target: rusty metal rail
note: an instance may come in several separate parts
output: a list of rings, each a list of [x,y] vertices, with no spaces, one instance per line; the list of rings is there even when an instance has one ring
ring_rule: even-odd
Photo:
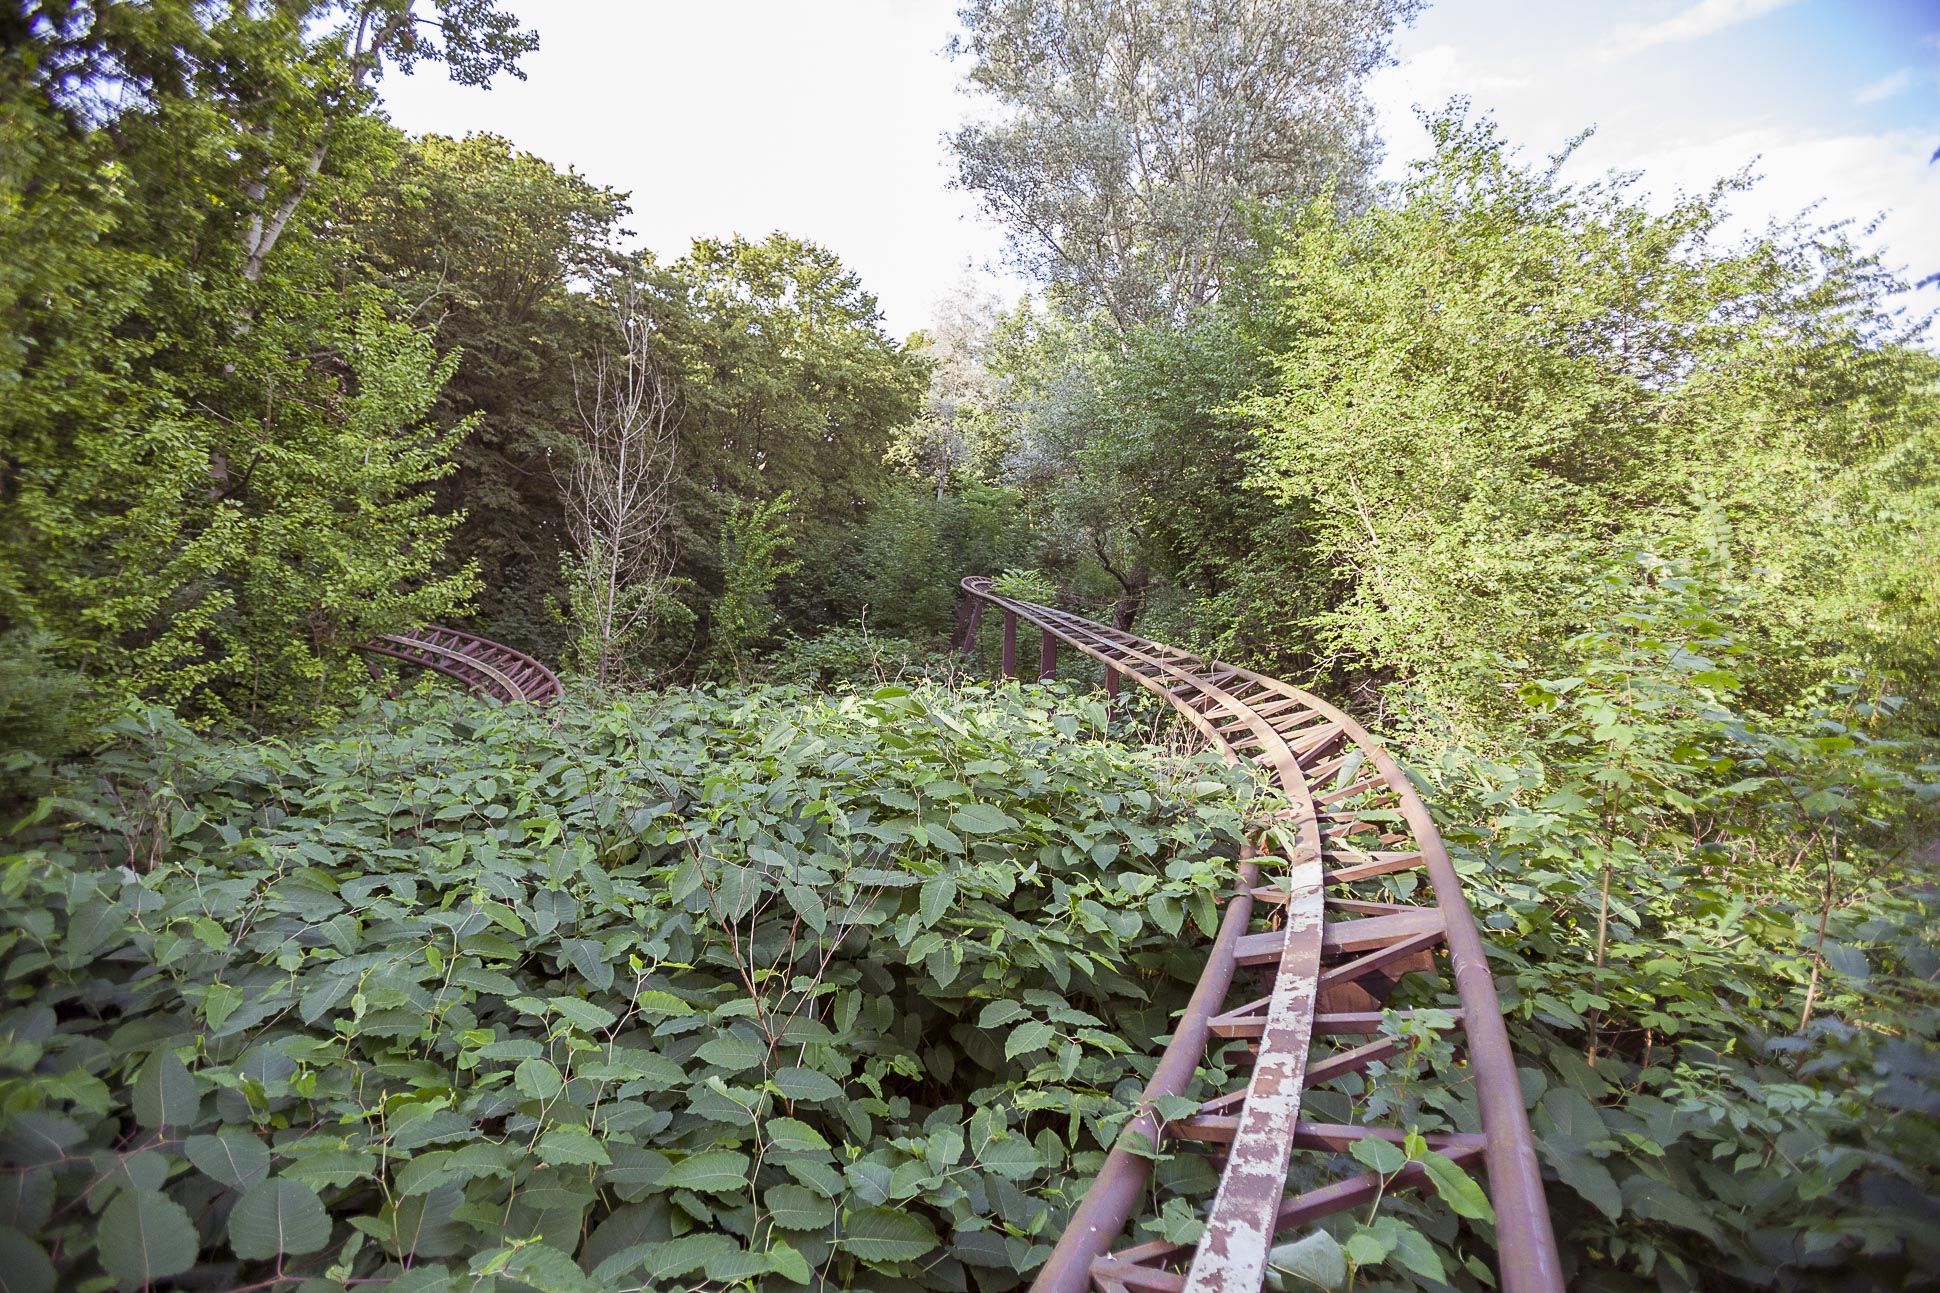
[[[460,630],[431,625],[404,634],[384,635],[358,645],[360,650],[420,666],[459,681],[469,692],[509,703],[546,704],[558,699],[563,692],[557,676],[539,661],[505,645]]]
[[[1407,1043],[1382,1033],[1383,1003],[1405,973],[1446,970],[1460,1000],[1453,1027],[1463,1033],[1461,1076],[1473,1085],[1472,1131],[1429,1131],[1426,1145],[1461,1168],[1482,1165],[1496,1221],[1474,1237],[1494,1248],[1499,1286],[1507,1293],[1561,1293],[1562,1276],[1529,1124],[1485,950],[1460,884],[1425,805],[1389,754],[1346,714],[1311,694],[1255,672],[1201,657],[1050,608],[997,595],[986,578],[964,579],[958,643],[973,645],[987,606],[1002,615],[1002,672],[1016,678],[1018,625],[1041,631],[1037,677],[1053,677],[1061,645],[1100,663],[1109,695],[1126,679],[1158,695],[1230,762],[1261,765],[1287,802],[1263,837],[1243,853],[1232,898],[1209,950],[1203,975],[1136,1109],[1032,1285],[1033,1293],[1253,1292],[1262,1286],[1275,1236],[1409,1189],[1433,1191],[1432,1179],[1416,1162],[1389,1176],[1359,1172],[1287,1196],[1287,1177],[1295,1153],[1318,1154],[1316,1180],[1361,1138],[1404,1139],[1400,1127],[1320,1123],[1300,1117],[1303,1092],[1396,1058]],[[1153,1241],[1115,1249],[1143,1197],[1154,1144],[1198,1142],[1221,1160],[1220,1182],[1195,1245]],[[1191,1116],[1165,1123],[1156,1110],[1160,1098],[1188,1093],[1212,1039],[1248,1041],[1253,1071],[1244,1086],[1206,1101]],[[1269,980],[1265,996],[1228,1007],[1235,973],[1250,966]],[[1411,873],[1426,873],[1433,904],[1407,902],[1416,886],[1396,883]],[[1248,932],[1262,913],[1269,927]]]

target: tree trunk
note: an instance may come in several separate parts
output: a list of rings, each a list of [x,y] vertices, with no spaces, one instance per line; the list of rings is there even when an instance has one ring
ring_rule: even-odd
[[[1129,632],[1144,603],[1151,579],[1152,572],[1143,560],[1134,562],[1127,574],[1112,572],[1121,584],[1123,591],[1112,607],[1111,622],[1113,627],[1122,632]]]

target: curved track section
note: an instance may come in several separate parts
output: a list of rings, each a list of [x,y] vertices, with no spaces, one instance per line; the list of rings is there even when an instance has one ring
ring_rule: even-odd
[[[1390,1125],[1320,1122],[1301,1117],[1302,1093],[1402,1056],[1409,1043],[1383,1024],[1397,1016],[1418,1030],[1451,1017],[1463,1060],[1448,1074],[1454,1129],[1426,1132],[1426,1147],[1463,1170],[1483,1167],[1496,1222],[1475,1236],[1494,1249],[1499,1286],[1507,1293],[1561,1293],[1563,1283],[1538,1163],[1494,984],[1471,910],[1426,807],[1388,753],[1343,711],[1286,683],[1045,607],[996,595],[985,578],[965,578],[959,641],[969,648],[988,606],[1003,617],[1003,673],[1015,678],[1017,626],[1029,623],[1041,634],[1037,677],[1052,677],[1060,648],[1072,649],[1103,665],[1106,690],[1114,696],[1125,679],[1159,695],[1229,761],[1262,765],[1287,802],[1261,840],[1242,854],[1237,887],[1209,950],[1203,975],[1141,1100],[1032,1287],[1035,1293],[1252,1292],[1261,1288],[1275,1238],[1347,1209],[1365,1210],[1401,1189],[1434,1190],[1434,1180],[1418,1161],[1390,1173],[1337,1173],[1342,1157],[1364,1138],[1404,1142],[1406,1129]],[[1221,1179],[1196,1245],[1155,1242],[1115,1248],[1145,1196],[1151,1145],[1196,1141],[1214,1157]],[[1181,1119],[1165,1122],[1156,1110],[1161,1098],[1186,1094],[1212,1041],[1244,1040],[1252,1057],[1251,1079]],[[1440,970],[1453,979],[1460,1010],[1410,1019],[1407,1010],[1384,1014],[1382,1004],[1404,973]],[[1241,968],[1259,972],[1265,994],[1233,1006],[1227,998]],[[1288,1168],[1304,1153],[1299,1180],[1336,1178],[1287,1195]]]
[[[456,680],[472,693],[511,703],[546,704],[558,699],[563,692],[557,676],[541,662],[502,644],[459,630],[432,625],[403,634],[383,635],[358,645],[361,650],[426,668]]]

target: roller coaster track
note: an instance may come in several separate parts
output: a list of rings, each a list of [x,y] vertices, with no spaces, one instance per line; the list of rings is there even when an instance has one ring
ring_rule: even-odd
[[[1420,1160],[1389,1173],[1340,1174],[1356,1141],[1368,1138],[1404,1143],[1405,1128],[1302,1120],[1302,1093],[1397,1058],[1411,1043],[1383,1024],[1414,1012],[1384,1012],[1382,1004],[1404,974],[1447,968],[1460,1008],[1409,1020],[1417,1031],[1452,1018],[1462,1058],[1454,1073],[1474,1092],[1454,1121],[1470,1129],[1426,1132],[1425,1146],[1466,1172],[1482,1166],[1495,1221],[1477,1235],[1494,1249],[1499,1287],[1507,1293],[1561,1293],[1563,1282],[1537,1158],[1494,983],[1473,915],[1428,810],[1392,757],[1343,711],[1286,683],[1042,606],[997,595],[986,578],[964,579],[958,643],[973,646],[987,606],[1002,614],[1004,675],[1017,677],[1016,638],[1020,622],[1041,631],[1038,677],[1053,677],[1060,645],[1102,664],[1106,691],[1115,698],[1124,679],[1157,694],[1230,762],[1262,766],[1285,800],[1272,828],[1240,854],[1238,884],[1207,954],[1204,971],[1138,1104],[1032,1285],[1033,1293],[1252,1292],[1262,1287],[1275,1237],[1349,1209],[1366,1209],[1404,1189],[1434,1191],[1435,1180]],[[1145,1194],[1153,1146],[1201,1144],[1223,1170],[1196,1244],[1150,1241],[1116,1247]],[[1160,1101],[1188,1093],[1213,1040],[1245,1040],[1252,1064],[1250,1080],[1173,1121],[1161,1118]],[[1235,972],[1257,968],[1269,988],[1259,998],[1228,1005]],[[1294,1154],[1307,1154],[1300,1180],[1332,1180],[1286,1195]],[[1419,890],[1404,880],[1425,871],[1431,903],[1404,901]]]
[[[539,661],[505,645],[459,630],[433,625],[402,634],[382,635],[358,646],[362,651],[420,666],[456,680],[474,695],[486,696],[507,703],[547,704],[559,698],[562,688],[556,675]]]

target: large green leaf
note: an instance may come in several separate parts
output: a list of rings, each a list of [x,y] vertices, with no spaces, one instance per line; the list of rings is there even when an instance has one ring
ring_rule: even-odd
[[[805,1285],[811,1283],[813,1273],[805,1255],[785,1241],[776,1240],[767,1253],[772,1269],[791,1283]]]
[[[583,1128],[566,1126],[554,1128],[543,1135],[536,1146],[537,1156],[548,1163],[582,1165],[609,1165],[612,1161],[602,1144]]]
[[[920,890],[919,910],[925,926],[935,926],[956,902],[957,890],[955,882],[948,875],[938,875],[926,880]]]
[[[103,1266],[124,1287],[139,1288],[188,1270],[195,1262],[199,1244],[197,1233],[186,1212],[176,1202],[155,1191],[120,1192],[101,1215],[96,1242]]]
[[[1607,1135],[1605,1125],[1594,1107],[1577,1090],[1556,1087],[1543,1094],[1537,1110],[1537,1148],[1566,1184],[1599,1208],[1609,1220],[1616,1220],[1623,1212],[1623,1193],[1608,1168],[1594,1156],[1588,1146]]]
[[[763,1197],[775,1225],[783,1230],[804,1231],[818,1231],[832,1223],[835,1213],[834,1205],[827,1199],[800,1185],[784,1184],[768,1188]]]
[[[926,1221],[908,1213],[884,1207],[847,1213],[843,1220],[837,1246],[863,1260],[874,1264],[912,1260],[922,1257],[936,1247],[936,1237]]]
[[[1020,1136],[1005,1134],[974,1148],[977,1162],[986,1170],[1008,1180],[1023,1180],[1034,1174],[1043,1164],[1043,1159],[1030,1141]]]
[[[316,1252],[329,1241],[331,1226],[318,1195],[307,1184],[281,1177],[258,1183],[243,1194],[230,1214],[228,1226],[231,1248],[241,1258],[267,1258]]]
[[[1352,1156],[1374,1171],[1384,1175],[1391,1175],[1401,1170],[1407,1163],[1406,1155],[1400,1147],[1391,1142],[1376,1136],[1367,1136],[1355,1140],[1350,1147]]]
[[[515,1071],[515,1086],[521,1094],[531,1099],[549,1100],[558,1095],[564,1086],[564,1080],[559,1070],[549,1061],[538,1057],[520,1061]]]
[[[246,1189],[263,1181],[268,1175],[271,1164],[269,1152],[258,1137],[241,1127],[223,1127],[214,1134],[190,1136],[184,1143],[184,1153],[193,1164],[207,1175],[232,1188]]]
[[[697,1153],[671,1165],[659,1182],[660,1187],[668,1190],[684,1188],[704,1193],[726,1194],[745,1190],[749,1182],[749,1159],[745,1154],[727,1150],[712,1150]]]
[[[816,1070],[798,1067],[786,1067],[777,1071],[772,1081],[779,1093],[787,1099],[812,1101],[839,1100],[843,1097],[842,1087],[832,1078]]]
[[[0,1293],[51,1293],[56,1284],[56,1274],[47,1254],[39,1244],[11,1228],[0,1226]]]
[[[375,1174],[377,1163],[376,1155],[369,1151],[334,1148],[321,1148],[294,1157],[281,1168],[282,1174],[310,1185],[314,1189],[336,1188]]]
[[[771,1119],[766,1125],[767,1135],[775,1149],[785,1151],[822,1151],[830,1148],[828,1140],[812,1126],[793,1118],[782,1117]]]
[[[1495,1216],[1491,1203],[1481,1186],[1469,1173],[1433,1150],[1422,1154],[1421,1162],[1437,1193],[1458,1214],[1475,1220],[1494,1222]]]
[[[951,816],[951,825],[964,833],[974,835],[997,833],[1017,829],[1018,822],[993,804],[982,802],[973,802],[956,809]]]
[[[385,1293],[457,1293],[462,1288],[472,1287],[470,1279],[462,1282],[442,1263],[418,1263],[387,1284]]]
[[[1003,999],[990,1002],[982,1009],[977,1021],[977,1027],[985,1029],[993,1029],[1029,1015],[1028,1008],[1014,1000]]]
[[[637,1271],[643,1272],[650,1286],[658,1281],[675,1279],[702,1269],[710,1259],[739,1250],[734,1240],[724,1235],[711,1233],[697,1233],[666,1241],[644,1243],[632,1246],[603,1261],[595,1272],[595,1278],[610,1287],[613,1281]]]
[[[550,999],[549,1004],[552,1011],[584,1031],[597,1033],[611,1028],[618,1018],[613,1011],[575,997],[555,996]]]
[[[1446,1271],[1439,1252],[1428,1238],[1411,1225],[1391,1217],[1381,1217],[1378,1222],[1392,1222],[1395,1232],[1395,1243],[1391,1259],[1433,1284],[1442,1284],[1446,1279]]]
[[[1266,1287],[1279,1293],[1283,1290],[1316,1287],[1332,1293],[1345,1285],[1347,1278],[1346,1258],[1338,1241],[1326,1231],[1314,1231],[1293,1242],[1277,1245],[1269,1252],[1269,1268]]]
[[[1004,1044],[1005,1059],[1014,1059],[1018,1056],[1049,1047],[1056,1038],[1055,1030],[1047,1023],[1033,1019],[1019,1024],[1007,1034]]]
[[[703,1268],[709,1281],[730,1284],[752,1279],[757,1276],[769,1273],[774,1269],[773,1259],[765,1252],[736,1249],[709,1256]]]
[[[154,1053],[143,1066],[134,1085],[132,1104],[136,1116],[145,1127],[188,1126],[196,1120],[200,1104],[196,1083],[174,1051],[164,1049]]]
[[[24,1234],[36,1234],[53,1211],[55,1192],[54,1174],[50,1169],[41,1168],[0,1173],[0,1227],[7,1227]]]
[[[600,944],[589,939],[567,939],[561,941],[561,947],[571,965],[596,989],[603,992],[612,988],[615,977],[615,968]]]
[[[481,1253],[472,1262],[473,1272],[498,1272],[540,1293],[601,1293],[605,1286],[586,1275],[568,1255],[545,1243],[530,1243],[513,1248]]]
[[[1710,1214],[1707,1205],[1672,1185],[1639,1173],[1624,1181],[1621,1194],[1630,1211],[1639,1216],[1666,1223],[1701,1235],[1713,1243],[1722,1242],[1722,1235],[1716,1221]]]
[[[704,1043],[696,1052],[697,1057],[707,1063],[734,1073],[742,1072],[760,1065],[767,1053],[767,1048],[760,1043],[736,1037],[723,1036],[713,1038]]]

